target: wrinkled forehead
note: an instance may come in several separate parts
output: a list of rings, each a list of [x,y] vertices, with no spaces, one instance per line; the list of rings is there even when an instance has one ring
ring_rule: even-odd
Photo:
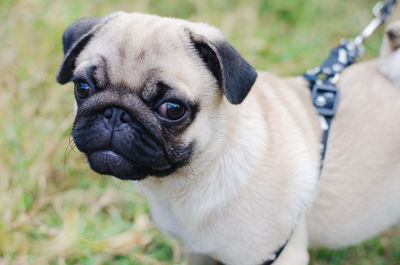
[[[104,82],[110,82],[116,84],[123,84],[131,88],[140,87],[153,78],[163,79],[163,77],[176,78],[178,82],[189,82],[186,78],[194,76],[188,73],[189,69],[193,69],[193,59],[189,52],[189,48],[187,44],[184,40],[184,34],[183,25],[177,21],[146,15],[127,15],[123,14],[110,21],[99,31],[77,59],[77,67],[76,71],[85,71],[89,68],[95,66],[98,79]]]

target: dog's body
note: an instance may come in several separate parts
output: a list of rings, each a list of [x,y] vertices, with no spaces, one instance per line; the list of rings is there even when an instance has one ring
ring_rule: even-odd
[[[274,264],[307,264],[307,241],[313,246],[338,247],[356,243],[383,230],[400,219],[400,159],[398,152],[400,145],[400,91],[378,73],[375,61],[354,65],[344,72],[339,85],[342,94],[338,112],[333,122],[323,174],[319,179],[320,137],[319,119],[311,103],[309,90],[304,80],[298,78],[282,79],[267,73],[256,73],[224,39],[219,31],[207,25],[147,15],[118,13],[105,18],[80,21],[70,27],[64,35],[65,58],[58,75],[58,81],[62,83],[75,79],[78,108],[73,134],[77,147],[87,155],[92,168],[101,173],[112,174],[121,178],[142,179],[137,184],[150,203],[153,218],[160,228],[180,238],[190,252],[206,255],[226,264],[251,265],[275,260],[275,253],[284,246],[283,251]],[[193,263],[204,264],[200,257],[193,259]],[[167,106],[171,115],[165,116]],[[180,117],[182,107],[187,110]]]

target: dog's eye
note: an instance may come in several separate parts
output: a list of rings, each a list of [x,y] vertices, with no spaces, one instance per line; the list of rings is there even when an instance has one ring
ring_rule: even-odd
[[[163,118],[170,120],[178,120],[184,116],[186,112],[186,108],[182,105],[178,103],[170,102],[165,102],[159,106],[157,110],[158,115],[159,115]]]
[[[94,88],[89,85],[86,83],[81,82],[77,82],[76,84],[75,82],[75,92],[77,96],[81,99],[84,99],[94,94]]]

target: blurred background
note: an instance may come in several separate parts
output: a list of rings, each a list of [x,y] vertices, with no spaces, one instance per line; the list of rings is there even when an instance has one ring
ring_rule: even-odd
[[[74,147],[70,134],[73,118],[73,84],[62,86],[55,82],[56,71],[63,57],[61,38],[64,29],[77,19],[86,16],[101,16],[117,10],[146,12],[210,23],[220,28],[227,38],[254,67],[283,75],[297,75],[320,64],[341,38],[351,38],[360,32],[372,18],[371,9],[376,0],[297,0],[111,0],[107,1],[53,0],[0,0],[0,265],[17,264],[111,264],[115,265],[182,264],[182,255],[180,243],[160,233],[151,223],[146,203],[135,191],[130,183],[106,176],[97,175],[90,171],[85,159]],[[337,251],[321,250],[311,250],[311,264],[373,264],[400,265],[400,227],[396,227],[359,246]],[[364,60],[377,57],[383,33],[382,28],[367,41]]]

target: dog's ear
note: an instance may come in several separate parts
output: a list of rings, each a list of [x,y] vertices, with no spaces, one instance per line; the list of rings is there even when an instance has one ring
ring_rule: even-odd
[[[257,73],[253,67],[246,61],[243,58],[229,43],[223,40],[212,42],[201,36],[187,30],[190,35],[190,39],[195,49],[209,70],[215,77],[220,87],[231,104],[240,104],[248,94],[257,77]]]
[[[62,40],[63,40],[64,59],[58,71],[56,79],[59,83],[64,84],[70,81],[72,77],[73,70],[75,69],[75,61],[77,57],[94,35],[96,32],[96,30],[100,24],[104,23],[104,18],[100,17],[95,17],[93,18],[83,18],[77,21],[67,28],[64,32]]]

